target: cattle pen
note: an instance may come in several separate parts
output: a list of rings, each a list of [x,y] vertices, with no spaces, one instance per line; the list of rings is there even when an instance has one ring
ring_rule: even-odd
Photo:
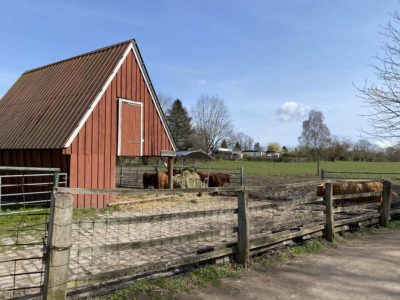
[[[48,298],[55,295],[62,297],[81,297],[107,293],[132,281],[151,276],[169,275],[183,272],[209,264],[233,260],[243,265],[247,264],[250,256],[257,255],[271,249],[298,244],[315,237],[324,237],[330,241],[338,233],[376,224],[387,225],[388,220],[400,214],[400,204],[397,199],[391,199],[391,190],[398,190],[400,186],[392,186],[390,182],[384,181],[382,190],[374,193],[336,196],[332,194],[331,182],[325,182],[325,197],[315,197],[316,182],[290,184],[277,193],[268,193],[262,189],[248,189],[237,187],[199,189],[155,190],[115,189],[108,190],[65,188],[57,188],[53,194],[52,208],[49,212],[47,243],[43,249],[20,244],[6,249],[2,245],[15,239],[23,240],[27,238],[22,231],[18,237],[12,234],[2,233],[0,247],[2,258],[0,265],[0,295],[4,298]],[[73,195],[81,196],[104,194],[116,196],[118,201],[108,208],[96,211],[72,208]],[[334,198],[368,197],[382,195],[383,201],[379,203],[367,203],[342,207],[333,206]],[[20,264],[18,258],[29,255],[39,255],[44,251],[44,278],[39,278],[33,274],[40,263]],[[40,286],[40,289],[31,289],[32,286]],[[36,239],[40,242],[42,238],[39,234]]]
[[[117,179],[117,186],[124,188],[138,188],[143,187],[143,174],[149,172],[167,171],[168,169],[163,165],[158,164],[150,165],[122,165],[124,164],[118,166]],[[194,170],[192,171],[197,172],[218,173],[222,172],[230,175],[230,186],[243,186],[245,181],[244,176],[244,171],[243,167],[229,168],[204,167],[200,167],[196,165],[185,165],[183,166],[176,166],[174,170],[179,171],[186,169]]]

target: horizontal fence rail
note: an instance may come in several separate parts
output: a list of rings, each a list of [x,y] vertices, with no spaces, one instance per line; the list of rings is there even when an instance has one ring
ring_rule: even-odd
[[[377,180],[386,179],[391,180],[391,181],[396,183],[400,183],[400,173],[398,172],[374,172],[352,171],[335,171],[325,170],[321,169],[320,176],[322,180],[327,179],[373,179]]]
[[[7,209],[7,207],[20,206],[26,207],[46,204],[50,203],[51,195],[54,184],[54,174],[48,173],[44,173],[42,174],[26,174],[4,175],[0,175],[0,209]],[[58,185],[66,187],[67,185],[67,173],[58,173]]]

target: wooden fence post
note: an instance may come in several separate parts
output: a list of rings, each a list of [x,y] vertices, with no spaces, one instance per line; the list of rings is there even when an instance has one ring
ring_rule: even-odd
[[[173,177],[174,161],[174,157],[168,157],[168,176],[169,188],[172,189],[173,189]]]
[[[121,177],[122,167],[118,162],[116,165],[116,173],[115,171],[116,177],[116,186],[119,187],[121,186]],[[137,176],[136,179],[137,181]]]
[[[325,190],[324,199],[326,207],[326,221],[325,230],[326,238],[329,242],[333,242],[335,233],[334,226],[334,220],[333,197],[333,184],[331,183],[326,183],[325,186]]]
[[[240,168],[240,186],[243,187],[244,185],[244,169],[242,165]]]
[[[321,169],[320,175],[320,179],[323,180],[325,179],[325,174],[324,169]]]
[[[59,176],[60,172],[56,172],[58,171],[54,172],[53,177],[53,190],[59,186]]]
[[[43,289],[43,297],[45,300],[60,299],[66,299],[70,251],[71,243],[72,221],[73,203],[72,194],[60,193],[54,191],[51,202],[50,217],[48,233],[48,240],[46,262]]]
[[[249,260],[249,246],[250,248],[249,242],[250,232],[248,212],[248,206],[247,195],[243,190],[238,193],[238,263],[242,265],[245,268],[247,268]]]
[[[390,181],[386,180],[383,181],[382,200],[380,221],[380,226],[388,226],[390,219],[390,212],[392,197],[392,185]]]
[[[0,175],[0,211],[2,207],[2,178]]]

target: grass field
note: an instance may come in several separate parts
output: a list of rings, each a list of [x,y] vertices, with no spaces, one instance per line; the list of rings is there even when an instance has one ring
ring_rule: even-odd
[[[214,161],[210,163],[203,163],[198,166],[202,167],[221,168],[221,169],[228,168],[236,168],[242,166],[244,167],[245,176],[262,175],[315,175],[317,166],[316,162],[286,162],[244,161]],[[326,161],[320,163],[320,168],[326,171],[345,171],[368,172],[400,172],[400,162],[346,162],[342,161],[336,162],[324,162]]]

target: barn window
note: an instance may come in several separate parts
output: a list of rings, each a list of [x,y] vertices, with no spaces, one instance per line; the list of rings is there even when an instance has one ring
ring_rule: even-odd
[[[130,100],[123,99],[119,99],[119,108],[118,131],[118,156],[143,156],[143,103]]]

